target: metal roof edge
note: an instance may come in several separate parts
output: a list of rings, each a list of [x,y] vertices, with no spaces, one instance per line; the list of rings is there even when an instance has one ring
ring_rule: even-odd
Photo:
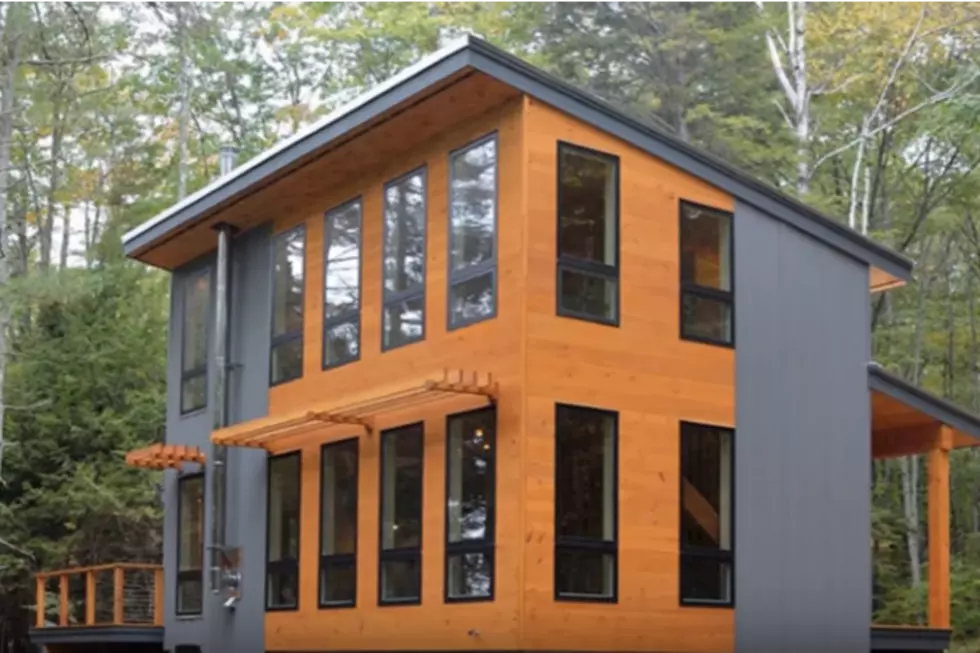
[[[914,385],[903,378],[884,369],[879,363],[873,361],[868,364],[869,389],[881,392],[934,418],[949,426],[974,437],[980,438],[980,417],[951,402]]]

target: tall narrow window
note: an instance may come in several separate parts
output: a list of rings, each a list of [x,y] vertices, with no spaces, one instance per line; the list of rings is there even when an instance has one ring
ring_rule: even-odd
[[[607,601],[615,601],[617,596],[617,419],[617,413],[581,407],[558,405],[556,411],[556,518],[555,599]]]
[[[733,328],[733,310],[732,215],[726,212],[681,201],[680,208],[681,271],[681,336],[685,339],[721,345],[732,345],[734,341]]]
[[[300,453],[296,452],[269,458],[268,471],[267,564],[267,610],[294,609],[298,607],[298,567],[300,524]]]
[[[210,289],[210,270],[206,269],[184,279],[182,286],[183,292],[181,375],[181,414],[188,413],[204,408],[207,403],[207,341],[208,313]]]
[[[449,262],[449,329],[491,318],[496,312],[496,269],[497,149],[496,136],[492,135],[451,155],[450,160],[450,239]]]
[[[421,599],[422,487],[423,461],[423,426],[418,424],[382,432],[381,437],[381,501],[379,595],[379,604],[406,603],[419,603]]]
[[[681,570],[681,602],[687,604],[709,604],[732,605],[734,597],[733,560],[733,430],[698,424],[682,423],[681,428]]]
[[[491,599],[493,595],[494,567],[494,517],[496,443],[495,432],[495,408],[449,416],[447,420],[447,435],[446,578],[445,597],[447,601]]]
[[[358,441],[354,439],[324,445],[322,449],[321,486],[321,545],[320,560],[319,603],[321,607],[354,606],[356,599],[356,566],[358,487]]]
[[[383,336],[382,349],[386,350],[421,340],[424,336],[425,299],[426,211],[426,169],[421,168],[387,184],[384,191],[383,294]]]
[[[204,510],[203,502],[204,494],[204,474],[182,476],[178,481],[178,544],[177,563],[178,571],[176,596],[177,600],[176,611],[177,615],[192,615],[201,614],[203,598],[203,557],[204,545],[203,532]]]
[[[305,240],[305,228],[301,225],[275,237],[273,248],[272,331],[270,365],[270,383],[274,385],[302,377],[303,355],[303,319]]]
[[[619,324],[619,258],[618,229],[619,159],[614,156],[560,143],[558,150],[558,259],[557,264],[558,314],[611,324]]]
[[[324,369],[357,360],[360,353],[360,323],[361,239],[362,207],[359,198],[326,213],[325,220],[324,322],[323,365]]]

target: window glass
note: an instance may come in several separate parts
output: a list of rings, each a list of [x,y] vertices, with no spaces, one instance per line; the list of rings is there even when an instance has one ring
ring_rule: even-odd
[[[681,271],[681,334],[682,338],[729,346],[734,342],[733,323],[732,244],[731,239],[732,217],[729,213],[681,201],[680,209]]]
[[[354,604],[356,595],[356,562],[358,483],[358,444],[355,439],[324,446],[322,450],[321,503],[321,558],[320,605]]]
[[[424,332],[425,245],[426,237],[425,171],[420,169],[386,185],[384,192],[384,234],[383,253],[384,271],[383,348],[387,349],[422,339]]]
[[[448,419],[447,460],[447,561],[446,594],[448,599],[488,598],[492,595],[493,573],[495,457],[496,453],[495,412],[492,408],[453,416]]]
[[[204,475],[185,476],[178,480],[178,511],[179,515],[178,530],[178,546],[177,615],[201,614],[203,597],[203,553],[204,549],[203,530],[204,508]]]
[[[324,367],[336,366],[359,358],[360,334],[361,223],[362,219],[361,201],[356,200],[327,213],[325,226],[326,248],[325,258],[324,323]]]
[[[296,608],[298,601],[298,564],[300,525],[299,518],[300,482],[300,455],[295,453],[270,458],[269,465],[268,510],[268,550],[267,555],[268,583],[267,608]]]
[[[203,408],[207,402],[207,363],[208,317],[210,286],[210,270],[204,270],[185,279],[183,286],[183,310],[181,372],[181,412],[186,413]]]
[[[420,600],[422,516],[422,465],[423,437],[421,424],[383,432],[381,443],[381,571],[381,602],[416,602]]]
[[[422,339],[424,332],[424,297],[420,296],[408,300],[396,302],[384,308],[384,345],[387,349],[410,343]]]
[[[305,239],[305,228],[299,226],[276,237],[273,245],[272,340],[270,362],[271,368],[270,379],[272,384],[282,383],[302,376],[302,358]]]
[[[616,485],[616,414],[610,412],[571,406],[559,406],[556,415],[556,593],[558,597],[614,599],[616,583],[617,493]]]
[[[730,603],[732,598],[733,574],[732,544],[733,540],[733,516],[732,493],[733,483],[732,430],[702,425],[683,424],[681,449],[681,497],[682,501],[681,522],[681,552],[682,558],[681,581],[682,600],[696,602]]]
[[[686,335],[705,340],[728,342],[732,342],[732,308],[731,303],[702,296],[691,293],[683,293],[682,313]]]

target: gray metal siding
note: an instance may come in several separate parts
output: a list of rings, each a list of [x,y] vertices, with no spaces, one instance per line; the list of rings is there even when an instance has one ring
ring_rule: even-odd
[[[870,357],[868,267],[748,205],[738,202],[735,215],[736,403],[735,575],[736,579],[735,648],[739,653],[867,653],[870,645],[871,596],[870,521],[870,418],[867,366]]]
[[[242,600],[233,612],[223,608],[215,596],[206,590],[203,615],[199,617],[176,617],[175,612],[177,537],[177,472],[165,472],[164,562],[165,574],[165,648],[169,650],[180,644],[201,645],[203,653],[218,653],[233,650],[239,653],[256,653],[264,650],[265,452],[233,450],[229,451],[228,522],[228,544],[243,547]],[[266,226],[234,239],[232,243],[229,398],[230,418],[233,423],[266,415],[268,410],[268,364],[270,317],[270,232]],[[184,416],[180,416],[180,355],[182,320],[181,281],[205,265],[212,266],[212,311],[214,302],[213,254],[178,270],[173,275],[171,287],[171,316],[167,370],[167,443],[199,445],[212,460],[210,434],[212,427],[213,388],[209,388],[207,409]],[[206,481],[205,545],[210,547],[210,483]],[[212,336],[209,332],[208,386],[214,381]]]

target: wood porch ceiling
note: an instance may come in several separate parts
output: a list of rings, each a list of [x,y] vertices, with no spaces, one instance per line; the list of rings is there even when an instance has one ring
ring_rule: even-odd
[[[299,411],[257,419],[214,431],[210,437],[214,445],[259,448],[272,452],[284,440],[316,432],[328,426],[360,426],[369,434],[373,433],[376,418],[384,413],[413,408],[438,400],[465,395],[485,398],[490,404],[496,400],[499,386],[491,374],[444,370],[441,377],[426,379],[420,383],[410,384],[370,396],[366,399],[345,403],[332,403],[312,406]]]
[[[197,446],[154,444],[147,447],[131,451],[126,454],[126,463],[132,466],[151,469],[182,469],[184,464],[189,462],[203,465],[206,460],[205,454]]]

